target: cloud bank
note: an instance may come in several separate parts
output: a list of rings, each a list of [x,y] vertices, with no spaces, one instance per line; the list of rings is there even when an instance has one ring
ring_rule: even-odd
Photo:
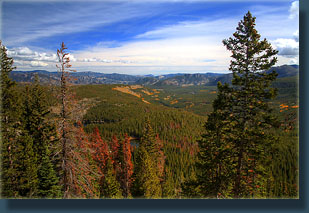
[[[72,42],[67,45],[74,48],[69,49],[71,61],[74,69],[81,71],[91,70],[105,72],[118,72],[130,74],[147,74],[151,72],[181,72],[185,70],[195,72],[226,72],[229,66],[231,53],[223,46],[222,40],[231,36],[235,32],[237,24],[249,9],[256,18],[257,29],[263,38],[267,38],[278,51],[279,65],[287,63],[298,63],[299,45],[298,19],[299,2],[277,1],[276,6],[263,2],[257,1],[249,3],[245,1],[235,1],[246,3],[241,4],[241,8],[225,8],[221,11],[217,8],[216,12],[212,12],[212,6],[216,3],[207,4],[208,0],[194,1],[171,0],[149,1],[126,1],[118,1],[88,2],[69,3],[65,1],[60,8],[59,2],[28,4],[20,10],[21,15],[15,7],[4,6],[12,12],[3,14],[3,22],[6,30],[3,34],[5,43],[8,47],[9,56],[13,57],[18,69],[31,69],[36,66],[52,71],[56,71],[57,56],[52,46],[61,42],[63,38]],[[175,8],[166,7],[166,3],[172,3]],[[222,5],[230,1],[223,1]],[[63,8],[67,8],[64,15]],[[83,41],[87,45],[80,45]],[[199,10],[198,14],[192,13]],[[204,9],[199,9],[200,5]]]

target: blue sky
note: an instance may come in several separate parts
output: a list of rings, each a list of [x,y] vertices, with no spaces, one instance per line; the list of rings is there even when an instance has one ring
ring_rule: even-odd
[[[256,28],[263,38],[267,38],[275,48],[279,50],[278,65],[287,64],[298,64],[298,51],[299,47],[298,36],[298,1],[284,0],[264,1],[260,0],[244,1],[240,0],[236,1],[182,0],[113,0],[81,1],[61,0],[41,1],[37,0],[27,1],[3,0],[2,4],[1,31],[1,39],[8,50],[9,55],[13,57],[18,70],[26,70],[43,69],[51,71],[57,71],[55,65],[57,58],[55,53],[62,41],[67,45],[73,67],[78,71],[92,71],[108,73],[143,74],[159,74],[183,72],[187,73],[208,72],[228,72],[230,54],[222,44],[222,40],[231,36],[235,30],[238,23],[249,9],[256,18]]]

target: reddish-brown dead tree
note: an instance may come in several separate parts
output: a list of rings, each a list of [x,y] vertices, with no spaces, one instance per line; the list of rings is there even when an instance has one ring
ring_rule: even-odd
[[[107,161],[110,157],[110,154],[107,142],[102,139],[99,132],[99,129],[96,127],[91,135],[91,141],[90,146],[92,150],[92,157],[93,159],[97,164],[99,171],[99,173],[103,176],[104,176],[104,172],[106,165]]]
[[[121,147],[122,148],[121,152],[122,156],[120,156],[121,160],[120,162],[121,164],[121,174],[120,178],[121,186],[123,192],[123,196],[125,197],[129,197],[131,195],[130,190],[130,188],[132,184],[133,178],[132,180],[133,171],[132,154],[132,148],[130,143],[130,139],[128,135],[126,133],[125,138],[122,142]]]
[[[93,185],[93,176],[96,175],[89,163],[89,153],[90,153],[87,136],[83,130],[81,123],[77,122],[77,118],[76,109],[77,103],[74,97],[74,95],[71,89],[71,80],[70,73],[76,71],[71,69],[69,53],[66,52],[67,48],[62,41],[61,48],[57,50],[58,61],[57,68],[60,74],[60,91],[58,97],[60,104],[60,113],[58,125],[58,131],[60,139],[61,166],[62,170],[61,178],[61,182],[63,186],[63,198],[78,197],[93,197],[95,193],[95,189]]]
[[[70,177],[69,182],[72,183],[70,192],[76,197],[91,198],[95,197],[98,193],[95,184],[96,178],[100,175],[93,170],[98,168],[94,165],[91,165],[91,153],[90,144],[88,139],[88,135],[83,130],[81,122],[77,122],[77,127],[74,127],[75,139],[72,148],[70,151],[69,156],[68,167],[71,168],[70,173]]]

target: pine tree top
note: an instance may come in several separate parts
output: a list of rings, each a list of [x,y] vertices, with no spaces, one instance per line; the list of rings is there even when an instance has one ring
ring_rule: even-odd
[[[255,28],[255,19],[249,11],[239,23],[233,36],[228,39],[224,39],[223,42],[227,49],[232,52],[231,56],[233,59],[231,62],[229,69],[234,73],[235,72],[241,74],[247,74],[251,72],[255,72],[264,71],[269,69],[277,63],[277,58],[274,56],[279,52],[273,49],[271,45],[266,39],[260,40],[261,36]]]

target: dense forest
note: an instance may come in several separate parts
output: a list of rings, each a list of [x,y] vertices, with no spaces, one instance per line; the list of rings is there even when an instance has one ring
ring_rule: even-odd
[[[6,47],[1,44],[1,194],[2,198],[249,198],[298,198],[298,109],[297,76],[286,76],[277,79],[277,71],[271,68],[277,63],[276,52],[266,39],[262,40],[255,28],[255,19],[249,11],[240,22],[233,36],[222,41],[231,54],[230,75],[231,79],[227,81],[218,81],[217,86],[205,84],[180,86],[166,83],[137,85],[118,84],[74,85],[73,72],[67,50],[63,42],[57,53],[59,82],[52,85],[42,84],[38,76],[30,83],[18,83],[12,80],[10,73],[15,69],[13,59],[8,57]],[[182,77],[176,77],[173,81],[177,81]]]

